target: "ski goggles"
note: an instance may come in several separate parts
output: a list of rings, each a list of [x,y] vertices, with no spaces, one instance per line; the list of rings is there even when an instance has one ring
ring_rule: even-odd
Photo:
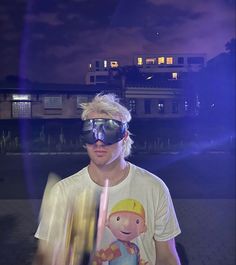
[[[110,145],[115,143],[118,142],[124,138],[127,128],[128,128],[127,123],[124,123],[120,121],[113,119],[94,118],[96,119],[91,119],[85,120],[83,121],[82,132],[82,139],[84,143],[89,144],[93,144],[97,142],[98,140],[102,141],[105,145]]]

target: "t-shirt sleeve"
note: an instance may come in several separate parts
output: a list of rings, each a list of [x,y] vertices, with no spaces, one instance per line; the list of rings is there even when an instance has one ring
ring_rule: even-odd
[[[172,200],[168,189],[164,183],[163,182],[161,192],[159,193],[158,204],[156,211],[155,218],[155,224],[154,239],[157,241],[166,241],[175,237],[179,234],[181,233],[181,232],[176,215]]]
[[[50,240],[50,238],[56,239],[60,234],[63,229],[65,223],[66,213],[66,201],[64,198],[62,190],[59,184],[57,183],[51,190],[47,196],[43,198],[40,214],[40,220],[38,228],[35,234],[35,237],[42,240]]]

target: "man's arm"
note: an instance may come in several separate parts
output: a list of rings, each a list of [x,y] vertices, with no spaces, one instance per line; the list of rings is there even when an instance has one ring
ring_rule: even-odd
[[[38,247],[36,252],[34,256],[33,265],[42,265],[47,264],[47,262],[46,255],[41,246],[40,241],[39,239],[38,241]]]
[[[167,241],[155,241],[156,253],[156,265],[181,265],[175,245],[175,240],[174,238]]]

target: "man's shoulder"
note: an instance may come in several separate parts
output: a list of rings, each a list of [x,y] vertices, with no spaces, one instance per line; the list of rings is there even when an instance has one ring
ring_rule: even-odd
[[[60,187],[64,189],[66,188],[66,189],[70,187],[74,187],[80,185],[84,185],[82,184],[88,180],[87,176],[87,172],[86,167],[73,174],[60,180],[57,184]]]
[[[133,164],[131,164],[133,176],[134,176],[134,180],[139,182],[141,183],[145,183],[145,186],[149,184],[150,185],[156,187],[158,187],[166,189],[167,187],[163,180],[158,176],[151,172],[146,169],[145,169]]]

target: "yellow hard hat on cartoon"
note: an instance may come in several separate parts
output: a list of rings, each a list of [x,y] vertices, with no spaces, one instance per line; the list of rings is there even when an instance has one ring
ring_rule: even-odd
[[[143,218],[145,221],[145,212],[143,207],[141,203],[138,201],[134,199],[125,199],[120,201],[116,204],[115,205],[111,210],[110,216],[111,215],[118,212],[131,212],[136,214]]]

